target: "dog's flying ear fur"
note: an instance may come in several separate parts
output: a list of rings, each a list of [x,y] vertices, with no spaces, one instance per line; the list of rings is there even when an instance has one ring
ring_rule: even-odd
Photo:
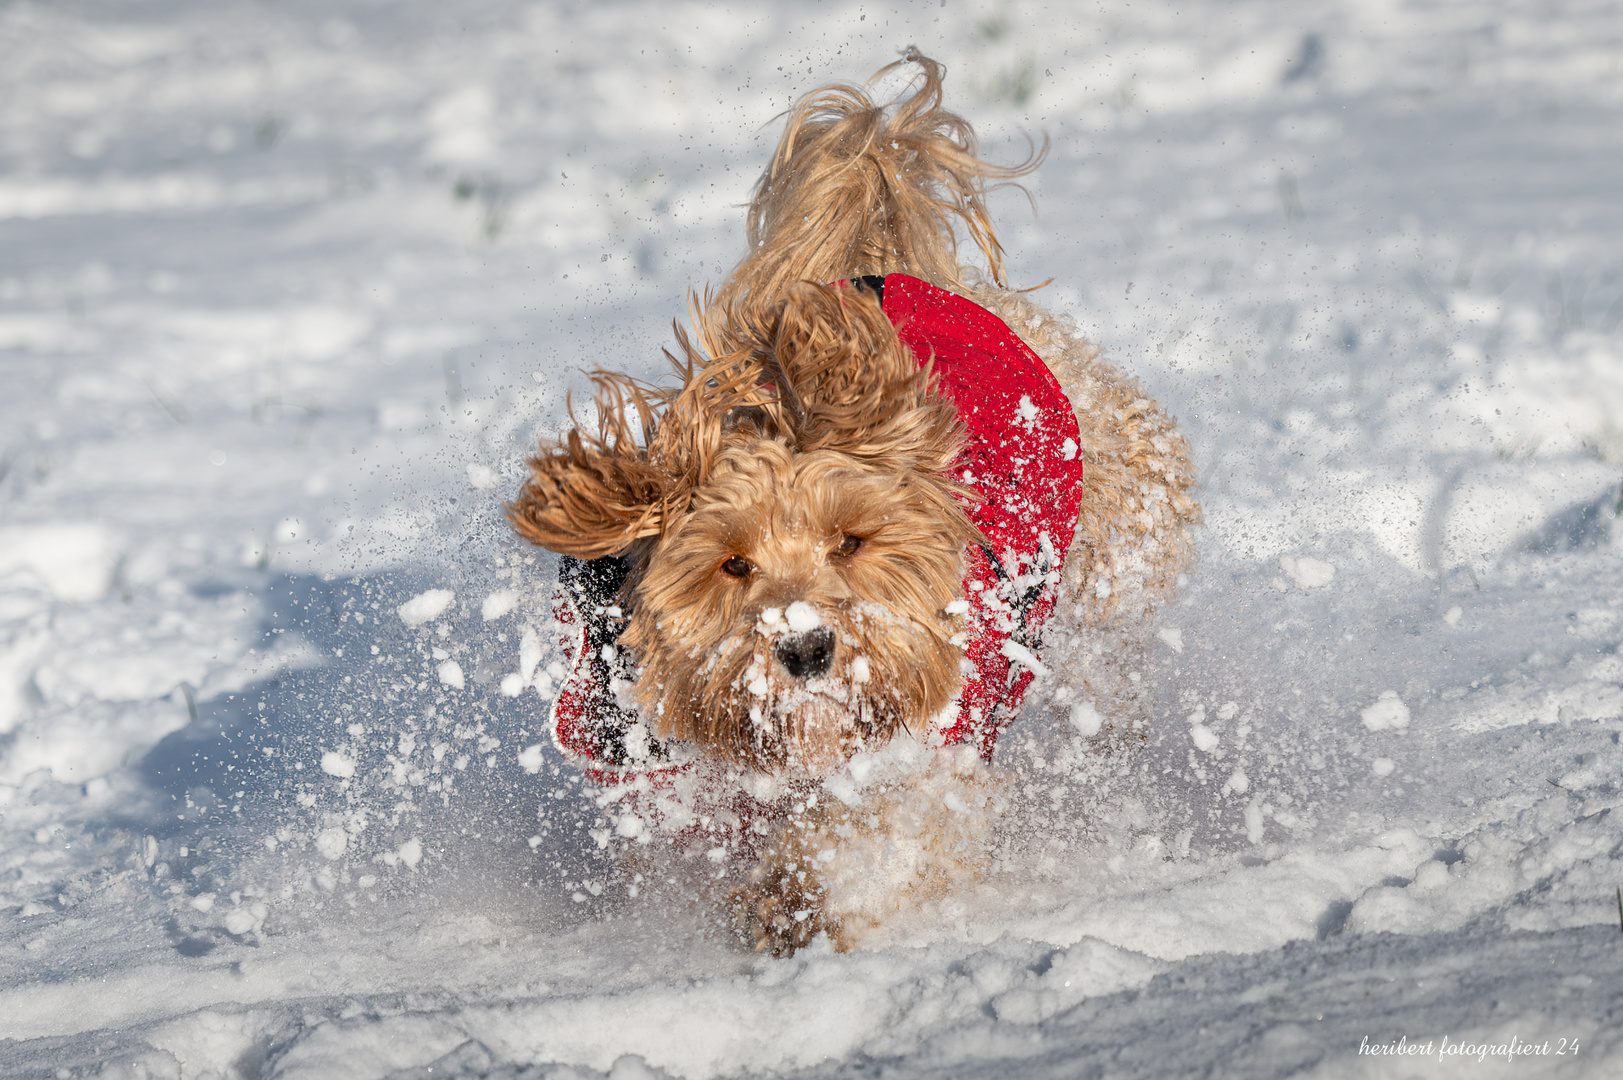
[[[683,385],[678,388],[659,388],[617,373],[594,372],[597,432],[586,432],[577,421],[564,439],[543,446],[529,461],[531,475],[515,501],[506,507],[509,521],[520,535],[553,551],[586,559],[624,553],[640,540],[657,536],[686,510],[693,491],[704,483],[724,440],[738,420],[771,405],[771,388],[762,384],[759,364],[747,357],[707,358],[692,342],[686,331],[676,326],[679,356],[666,353]]]
[[[593,374],[598,420],[596,433],[584,431],[578,423],[556,444],[545,446],[528,461],[531,475],[515,501],[506,507],[507,517],[518,534],[553,551],[587,559],[618,553],[658,526],[653,523],[661,503],[662,485],[645,449],[656,430],[667,393],[621,376],[600,371]],[[641,437],[633,429],[630,416],[635,416]]]

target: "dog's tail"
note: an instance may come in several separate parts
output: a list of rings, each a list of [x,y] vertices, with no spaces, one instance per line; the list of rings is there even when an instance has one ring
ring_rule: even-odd
[[[954,226],[960,222],[986,258],[991,279],[1002,285],[1002,250],[988,217],[984,199],[992,183],[1007,182],[1035,170],[1047,152],[1047,141],[1022,164],[1005,168],[979,160],[971,126],[941,106],[943,66],[909,47],[902,60],[881,70],[875,79],[902,63],[917,63],[923,78],[911,94],[887,106],[876,104],[862,89],[839,83],[808,93],[793,109],[772,161],[756,185],[748,216],[749,253],[729,277],[716,298],[722,308],[746,295],[781,298],[798,281],[826,282],[854,276],[906,272],[949,288],[962,288]]]

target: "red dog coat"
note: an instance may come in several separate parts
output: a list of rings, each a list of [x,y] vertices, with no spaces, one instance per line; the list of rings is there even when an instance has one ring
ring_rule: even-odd
[[[968,552],[964,584],[970,607],[964,655],[973,667],[959,695],[956,721],[940,735],[943,745],[974,742],[989,762],[999,731],[1016,713],[1040,663],[1036,658],[1041,628],[1054,607],[1059,576],[1081,507],[1083,474],[1077,421],[1061,386],[1042,360],[998,317],[973,302],[910,276],[895,274],[851,283],[878,293],[883,310],[922,364],[932,360],[941,392],[954,402],[969,439],[957,466],[958,478],[982,497],[968,513],[988,542]],[[551,711],[551,728],[559,748],[582,764],[595,782],[612,785],[682,769],[662,746],[648,739],[635,711],[617,703],[615,689],[626,686],[633,674],[615,646],[620,627],[614,595],[626,572],[618,558],[583,562],[564,558],[554,612],[565,629],[564,654],[569,671]]]

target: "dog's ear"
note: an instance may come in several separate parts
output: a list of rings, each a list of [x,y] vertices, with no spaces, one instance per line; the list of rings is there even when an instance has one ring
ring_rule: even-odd
[[[661,471],[650,458],[648,447],[656,437],[660,416],[668,402],[668,394],[620,375],[598,372],[591,376],[596,386],[597,432],[583,432],[579,423],[559,442],[544,445],[529,461],[530,477],[505,513],[517,533],[547,549],[586,560],[621,553],[643,537],[659,532],[669,490]]]
[[[531,476],[507,511],[508,520],[520,535],[555,552],[587,559],[624,553],[641,540],[661,535],[689,506],[693,492],[704,484],[725,441],[739,432],[776,433],[782,426],[773,421],[779,410],[773,388],[753,355],[707,358],[679,325],[676,329],[679,356],[666,352],[682,385],[675,388],[655,387],[616,373],[593,372],[597,418],[595,434],[576,424],[562,440],[544,445],[529,462]]]
[[[950,468],[962,450],[965,438],[953,404],[937,391],[929,365],[922,366],[883,312],[874,294],[865,290],[802,283],[794,287],[776,308],[770,329],[772,362],[780,374],[779,397],[794,429],[794,443],[802,453],[825,448],[890,467],[940,475]]]

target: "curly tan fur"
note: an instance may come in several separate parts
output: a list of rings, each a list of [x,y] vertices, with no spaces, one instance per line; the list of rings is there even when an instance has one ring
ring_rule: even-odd
[[[1046,146],[1016,167],[995,166],[977,158],[974,132],[966,121],[941,107],[943,67],[909,48],[904,59],[881,70],[876,79],[903,63],[917,64],[922,74],[917,90],[888,109],[854,86],[832,85],[804,96],[791,112],[774,156],[757,184],[749,207],[747,233],[749,253],[724,282],[718,297],[727,304],[746,296],[773,299],[800,281],[826,282],[844,277],[903,272],[949,288],[962,288],[953,222],[960,222],[985,256],[994,282],[1002,282],[1003,253],[984,205],[989,181],[1010,181],[1037,169],[1046,153]]]
[[[943,484],[920,472],[875,467],[833,450],[797,453],[775,439],[750,438],[725,452],[686,516],[663,537],[633,595],[633,614],[620,640],[635,651],[642,665],[636,694],[661,733],[697,743],[725,759],[771,771],[797,766],[800,772],[828,771],[861,745],[887,741],[896,731],[945,708],[958,688],[958,650],[951,640],[963,625],[945,610],[961,591],[961,551],[977,535]],[[834,635],[834,657],[827,673],[807,682],[794,678],[773,660],[775,646],[792,633],[784,614],[794,602],[811,606]],[[751,573],[737,578],[717,569],[733,557],[747,559]],[[837,550],[846,537],[862,537],[860,549],[845,557]],[[832,762],[826,746],[832,739],[839,746]]]

